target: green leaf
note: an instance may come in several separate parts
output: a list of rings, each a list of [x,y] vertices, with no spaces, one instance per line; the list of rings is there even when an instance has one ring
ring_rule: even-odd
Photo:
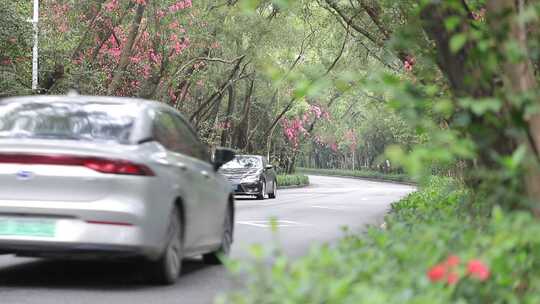
[[[461,18],[458,16],[451,16],[447,18],[444,21],[446,29],[449,31],[453,31],[458,27],[461,22]]]
[[[480,99],[464,98],[459,101],[459,103],[463,108],[471,110],[474,114],[478,115],[482,115],[491,112],[497,112],[501,109],[502,105],[502,101],[496,98],[486,98]]]
[[[434,111],[446,117],[450,117],[452,114],[454,110],[454,106],[451,100],[445,99],[441,99],[441,100],[435,103],[434,106]]]
[[[517,166],[520,164],[521,164],[525,157],[527,152],[527,149],[523,144],[516,149],[512,155],[512,160],[515,166]]]
[[[460,51],[465,45],[467,41],[467,34],[465,33],[460,33],[453,36],[452,37],[450,41],[450,48],[451,52],[456,53]]]
[[[301,80],[303,81],[299,81],[296,85],[296,87],[293,93],[293,95],[295,99],[299,99],[305,97],[308,93],[312,84],[309,81],[305,80]]]
[[[273,4],[277,5],[280,9],[286,9],[290,7],[293,2],[292,0],[273,0]]]
[[[250,246],[248,250],[249,250],[250,257],[251,256],[257,259],[262,259],[265,255],[264,247],[260,244],[254,244]]]
[[[240,2],[240,6],[243,12],[246,13],[252,13],[256,10],[260,3],[260,0],[241,0]]]
[[[335,86],[337,90],[341,93],[343,93],[347,91],[351,88],[351,85],[347,82],[340,79],[339,79],[335,81]]]

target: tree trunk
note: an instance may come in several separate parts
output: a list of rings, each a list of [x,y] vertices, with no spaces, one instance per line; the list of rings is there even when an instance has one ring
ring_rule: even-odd
[[[235,136],[234,134],[235,146],[239,149],[245,149],[247,145],[247,133],[249,129],[249,121],[251,106],[252,96],[255,80],[254,76],[248,84],[247,83],[245,100],[243,108],[243,116],[241,120],[236,129]]]
[[[490,0],[487,4],[488,11],[492,14],[493,18],[490,24],[494,31],[499,32],[504,31],[504,26],[509,25],[509,38],[515,40],[525,55],[521,61],[517,62],[508,58],[503,65],[504,76],[504,82],[512,94],[518,96],[535,91],[538,87],[535,77],[532,63],[527,53],[527,30],[524,23],[520,22],[517,13],[524,7],[515,7],[515,1],[511,0]],[[529,199],[535,203],[534,211],[540,217],[540,167],[538,162],[539,158],[540,144],[540,114],[534,114],[528,120],[528,142],[532,165],[527,167],[525,181],[527,192]],[[506,54],[505,45],[504,40],[497,44],[501,54]],[[500,22],[506,18],[510,24]],[[540,104],[537,98],[536,102]]]
[[[129,32],[127,41],[125,46],[122,51],[119,63],[114,73],[113,78],[109,86],[108,91],[108,95],[114,95],[120,86],[125,72],[129,63],[129,59],[132,53],[133,46],[136,38],[138,34],[143,15],[147,4],[139,4],[137,8],[135,16]]]
[[[233,131],[232,120],[233,122],[232,117],[234,115],[235,101],[235,85],[231,85],[228,89],[228,102],[226,115],[224,124],[221,136],[221,146],[225,147],[226,146],[227,146],[230,141],[230,134],[232,129]]]
[[[219,114],[223,97],[224,96],[220,95],[217,100],[209,114],[206,118],[205,120],[211,122],[213,125],[209,132],[208,141],[213,144],[214,146],[216,141],[217,142],[218,129],[219,119]]]
[[[456,98],[469,96],[474,98],[493,97],[496,85],[497,75],[488,75],[488,69],[484,69],[484,62],[477,57],[472,55],[471,51],[473,42],[468,42],[459,52],[453,52],[450,48],[450,40],[453,35],[444,25],[444,21],[451,16],[461,16],[461,12],[442,4],[432,4],[426,6],[421,13],[424,29],[428,36],[435,42],[437,49],[437,64],[448,80],[451,90]],[[516,141],[505,131],[505,125],[491,121],[483,115],[477,115],[471,112],[471,124],[466,131],[475,142],[483,144],[478,150],[477,164],[489,170],[499,168],[500,164],[494,155],[506,156],[511,155],[517,146]],[[482,181],[477,175],[467,177],[467,183],[474,188]],[[469,22],[463,22],[457,30],[461,32],[469,31]],[[497,114],[503,119],[507,119],[509,113],[502,111]]]
[[[236,81],[235,77],[239,71],[241,63],[245,57],[245,56],[240,57],[231,71],[227,80],[223,82],[218,91],[217,91],[204,101],[190,117],[190,123],[196,120],[200,117],[200,113],[205,110],[206,107],[211,104],[213,100],[217,97],[222,95],[226,89]]]
[[[166,68],[168,63],[167,59],[164,57],[163,61],[158,69],[153,69],[151,76],[146,80],[144,84],[139,93],[139,97],[147,99],[151,99],[153,98],[162,79],[165,73]]]
[[[95,47],[92,52],[92,57],[90,62],[95,62],[99,53],[99,52],[105,43],[114,33],[114,28],[121,24],[128,13],[133,6],[133,2],[130,1],[126,7],[122,9],[122,14],[116,19],[114,23],[111,21],[112,24],[109,26],[106,25],[104,21],[99,22],[94,28],[100,28],[107,29],[106,33],[98,32],[98,37],[99,43]]]
[[[92,15],[91,20],[87,28],[81,38],[78,45],[73,52],[71,58],[73,60],[78,58],[82,52],[84,46],[87,42],[88,37],[89,37],[91,32],[94,28],[96,21],[97,17],[99,16],[101,11],[101,7],[105,1],[106,0],[98,0],[93,3],[93,4],[96,8],[95,14]]]

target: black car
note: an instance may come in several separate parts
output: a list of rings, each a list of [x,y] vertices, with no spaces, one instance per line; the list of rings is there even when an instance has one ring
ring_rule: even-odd
[[[233,160],[225,164],[220,170],[221,173],[226,176],[232,184],[235,195],[246,195],[255,196],[260,200],[264,200],[266,196],[272,199],[276,198],[277,185],[276,174],[272,165],[268,163],[267,159],[265,157],[257,155],[237,155]]]

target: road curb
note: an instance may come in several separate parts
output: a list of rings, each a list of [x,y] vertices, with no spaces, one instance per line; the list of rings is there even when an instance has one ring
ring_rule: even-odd
[[[305,184],[307,185],[298,185],[282,186],[278,186],[277,190],[289,189],[304,188],[310,186],[310,184]]]
[[[302,172],[303,174],[316,176],[335,177],[346,178],[364,180],[378,182],[388,182],[398,184],[408,185],[413,186],[417,186],[418,184],[414,182],[398,181],[393,180],[389,179],[378,178],[360,177],[355,176],[337,175],[329,175],[321,174],[319,173],[315,174],[304,172]]]

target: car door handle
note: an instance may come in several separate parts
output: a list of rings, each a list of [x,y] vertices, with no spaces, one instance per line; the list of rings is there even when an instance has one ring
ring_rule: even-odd
[[[211,177],[211,176],[208,171],[202,171],[200,172],[202,176],[206,179],[210,179]]]
[[[177,162],[175,165],[177,168],[183,171],[186,171],[187,170],[187,166],[183,163],[181,162]]]
[[[163,158],[158,158],[154,159],[155,162],[162,165],[170,165],[170,163],[167,159]]]

